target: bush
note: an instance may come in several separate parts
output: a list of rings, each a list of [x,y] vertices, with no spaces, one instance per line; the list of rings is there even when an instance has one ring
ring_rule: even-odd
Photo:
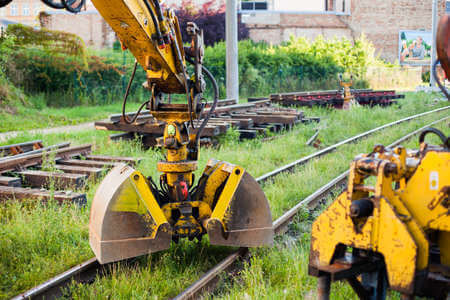
[[[26,96],[22,90],[14,86],[8,79],[5,74],[6,68],[6,64],[11,58],[14,52],[13,48],[14,42],[14,38],[6,36],[0,36],[0,97],[0,113],[4,111],[11,113],[14,113],[14,107],[18,104],[25,104],[27,100]]]
[[[310,42],[303,38],[292,38],[288,41],[278,46],[274,46],[263,43],[256,43],[249,40],[239,42],[239,59],[240,93],[244,96],[252,96],[267,95],[271,93],[305,90],[326,89],[336,89],[338,85],[338,73],[352,73],[357,79],[357,87],[366,87],[364,76],[368,67],[375,59],[373,55],[373,46],[363,37],[352,45],[350,41],[343,39],[326,41],[319,36],[314,42]],[[226,68],[225,64],[226,48],[225,42],[221,42],[212,47],[205,48],[205,65],[215,76],[221,87],[222,92],[225,88]]]
[[[345,39],[325,40],[319,37],[312,43],[303,38],[293,38],[278,46],[244,40],[239,42],[239,58],[240,92],[242,97],[255,96],[266,96],[272,93],[308,90],[331,89],[338,89],[338,74],[343,73],[353,74],[356,79],[355,88],[367,87],[365,76],[368,66],[378,63],[373,54],[373,46],[363,37],[353,44]],[[11,55],[6,64],[6,70],[9,80],[29,93],[46,94],[47,104],[55,106],[71,106],[83,103],[96,104],[108,103],[122,99],[133,65],[134,59],[130,52],[121,52],[110,49],[98,51],[91,50],[85,52],[85,57],[55,54],[50,54],[43,49],[32,49],[20,48]],[[219,84],[221,98],[225,98],[226,58],[226,46],[224,42],[219,42],[212,46],[206,47],[204,64],[212,72]],[[141,101],[149,94],[140,87],[146,78],[145,71],[139,66],[131,91],[130,100]],[[208,89],[206,98],[212,98],[212,89]]]
[[[6,33],[7,38],[15,41],[7,47],[11,50],[7,59],[3,58],[1,62],[8,80],[28,93],[46,95],[46,104],[52,106],[72,106],[84,103],[95,104],[102,104],[111,102],[122,96],[126,87],[126,80],[124,76],[133,67],[110,61],[106,58],[88,54],[81,39],[75,35],[67,33],[43,29],[38,30],[22,25],[8,26]],[[141,80],[145,80],[145,73],[141,69],[137,75]],[[133,94],[141,82],[136,81],[131,90]],[[1,43],[6,46],[6,41]]]

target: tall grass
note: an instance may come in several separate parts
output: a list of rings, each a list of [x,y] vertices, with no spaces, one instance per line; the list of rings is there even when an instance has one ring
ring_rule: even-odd
[[[31,201],[13,201],[1,207],[0,231],[1,235],[0,278],[0,298],[8,298],[61,272],[93,255],[87,242],[89,210],[98,182],[91,182],[87,188],[88,206],[82,210],[71,205],[57,206],[53,204],[43,206]],[[111,276],[100,279],[90,286],[73,286],[67,295],[74,298],[162,298],[174,296],[230,251],[224,247],[210,247],[206,238],[200,243],[182,241],[167,251],[139,258],[135,264],[118,266]],[[309,289],[313,293],[315,281],[306,275],[308,229],[306,227],[297,233],[302,236],[302,242],[295,242],[284,250],[279,247],[255,250],[255,262],[245,269],[248,275],[239,283],[230,283],[231,291],[221,291],[219,296],[232,298],[253,297],[273,298],[278,297],[292,298],[297,292],[302,297],[308,297]],[[444,112],[392,128],[363,141],[343,147],[334,153],[294,170],[293,174],[284,174],[265,184],[263,188],[270,202],[273,218],[278,217],[287,209],[325,183],[348,168],[350,162],[356,154],[370,151],[375,143],[388,144],[402,135],[449,113]],[[222,159],[242,166],[256,177],[317,150],[306,146],[304,142],[315,132],[314,124],[296,126],[294,130],[272,141],[264,142],[257,140],[239,143],[233,138],[226,139],[219,149],[202,149],[199,163],[200,169],[196,173],[198,178],[208,158]],[[407,98],[400,101],[400,105],[387,108],[372,108],[358,107],[350,111],[319,109],[304,109],[307,116],[322,116],[320,139],[325,147],[342,139],[403,117],[442,106],[447,103],[434,103],[435,95],[419,94],[408,94]],[[2,144],[20,142],[40,137],[47,145],[71,140],[75,144],[92,143],[96,154],[121,155],[145,158],[137,167],[147,176],[158,177],[155,165],[162,155],[158,150],[142,150],[137,142],[109,142],[108,137],[109,133],[101,131],[86,131],[74,133],[68,132],[49,135],[21,135]],[[340,289],[338,284],[339,295],[350,295],[347,287]],[[449,134],[448,127],[443,127],[445,133]],[[15,245],[19,245],[21,249],[14,249]]]

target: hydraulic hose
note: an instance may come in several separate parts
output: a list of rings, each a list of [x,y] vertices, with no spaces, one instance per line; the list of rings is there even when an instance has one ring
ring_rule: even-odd
[[[149,0],[145,0],[143,1],[151,16],[154,27],[155,28],[158,41],[159,46],[160,45],[164,42],[162,36],[159,26],[159,23],[156,17],[154,12],[151,7],[148,1]]]
[[[450,99],[450,97],[447,91],[447,90],[440,81],[437,75],[436,68],[437,68],[437,64],[441,61],[438,59],[434,62],[432,70],[432,74],[434,78],[442,92],[447,98],[449,101]]]
[[[75,14],[80,12],[82,7],[84,6],[85,2],[85,0],[79,0],[79,1],[78,5],[74,7],[72,5],[77,1],[75,0],[61,0],[62,3],[66,9],[67,10],[72,13],[76,13]]]
[[[196,137],[196,144],[198,145],[199,141],[201,137],[201,133],[207,124],[208,120],[209,121],[210,117],[215,110],[216,106],[218,102],[219,94],[219,87],[217,83],[217,82],[212,74],[207,68],[202,65],[202,69],[203,71],[207,76],[210,80],[213,86],[214,92],[214,100],[212,105],[207,115],[200,126],[197,132]],[[186,61],[187,61],[192,64],[195,64],[193,60],[187,56],[186,57]]]
[[[52,0],[42,0],[43,3],[52,8],[57,9],[63,9],[65,7],[63,3],[61,2],[55,2]]]
[[[153,3],[155,7],[158,18],[158,19],[161,23],[164,19],[162,13],[162,11],[160,5],[159,0],[153,0]]]
[[[123,119],[125,123],[130,124],[134,123],[142,110],[147,103],[148,105],[148,101],[143,103],[139,108],[138,110],[131,120],[130,120],[126,114],[126,105],[129,94],[130,89],[136,72],[138,63],[136,59],[134,66],[132,74],[128,83],[126,91],[124,97],[122,109],[122,119]]]

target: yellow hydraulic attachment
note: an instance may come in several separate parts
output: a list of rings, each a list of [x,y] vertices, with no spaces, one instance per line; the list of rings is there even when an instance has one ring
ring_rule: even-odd
[[[147,80],[143,86],[151,91],[151,99],[145,104],[154,118],[165,123],[164,135],[158,142],[165,152],[165,160],[158,163],[157,168],[161,173],[158,187],[154,182],[129,166],[121,165],[114,168],[99,186],[92,205],[90,223],[90,244],[99,261],[105,263],[133,257],[169,248],[171,240],[177,242],[179,238],[200,239],[207,233],[211,244],[252,247],[272,244],[273,238],[272,220],[268,201],[256,181],[243,168],[221,161],[210,160],[196,186],[193,173],[197,168],[199,141],[201,133],[216,105],[218,97],[218,87],[213,77],[203,65],[203,32],[193,23],[189,23],[187,29],[192,41],[191,46],[183,49],[178,21],[172,10],[163,11],[158,0],[91,0],[97,9],[117,34],[124,49],[128,48],[136,58],[136,63],[128,91],[138,63],[146,70]],[[216,100],[208,110],[200,103],[205,86],[203,74],[207,74],[214,87]],[[172,104],[163,102],[164,94],[186,93],[187,104]],[[136,121],[137,114],[130,120],[124,111],[128,90],[125,95],[122,121],[132,124]],[[192,75],[187,74],[186,60],[194,66]],[[202,117],[204,121],[195,129],[193,120]]]
[[[435,297],[437,299],[445,299],[449,293],[450,278],[450,139],[438,130],[431,128],[421,133],[420,140],[420,150],[407,150],[402,147],[387,149],[380,145],[376,146],[371,154],[359,156],[352,162],[347,189],[317,218],[312,227],[309,273],[319,277],[319,299],[328,299],[331,281],[346,279],[361,299],[385,299],[387,287],[400,292],[407,298],[411,298],[415,295]],[[440,147],[429,145],[423,141],[428,133],[433,133],[439,136],[444,144]],[[373,186],[366,184],[374,182]]]
[[[351,87],[353,84],[353,76],[351,76],[350,81],[347,82],[343,81],[343,77],[340,74],[339,83],[343,90],[342,90],[344,98],[343,101],[342,109],[347,110],[351,108],[352,106],[356,105],[356,102],[352,93],[351,92]]]

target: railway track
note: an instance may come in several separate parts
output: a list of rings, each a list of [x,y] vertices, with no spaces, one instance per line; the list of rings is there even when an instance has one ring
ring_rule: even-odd
[[[225,272],[235,264],[239,260],[245,257],[249,252],[248,248],[243,248],[243,246],[228,256],[207,272],[199,279],[177,296],[172,299],[177,300],[181,300],[194,299],[200,296],[202,292],[213,290],[213,286],[217,282],[217,278],[221,273]],[[287,228],[301,208],[305,206],[314,207],[324,198],[330,194],[334,189],[340,186],[344,187],[350,170],[347,170],[320,188],[286,212],[280,217],[273,222],[274,231],[276,235],[284,233],[287,229]],[[450,118],[450,117],[445,117],[416,130],[404,136],[388,146],[389,149],[398,145],[423,131],[425,129]],[[237,271],[234,266],[234,271]]]
[[[50,299],[62,296],[62,291],[70,285],[73,280],[79,283],[91,283],[97,275],[101,276],[107,274],[111,271],[113,264],[100,265],[94,257],[80,264],[17,296],[12,299]],[[279,174],[292,171],[294,168],[304,164],[314,159],[332,152],[343,145],[348,144],[390,127],[425,116],[450,109],[450,105],[445,107],[418,114],[389,123],[352,137],[321,150],[295,161],[257,178],[257,182],[261,184],[273,178]],[[243,258],[248,252],[248,248],[239,248],[206,273],[189,287],[174,299],[187,299],[194,298],[204,291],[210,290],[212,285],[217,281],[217,276],[228,269],[236,262]],[[284,230],[294,217],[300,208],[306,205],[314,206],[318,201],[328,194],[335,188],[344,184],[347,176],[347,171],[340,175],[297,204],[274,222],[275,233],[278,234]],[[424,128],[421,128],[405,136],[390,146],[400,143],[420,132]],[[426,125],[427,127],[450,118],[449,116]]]

